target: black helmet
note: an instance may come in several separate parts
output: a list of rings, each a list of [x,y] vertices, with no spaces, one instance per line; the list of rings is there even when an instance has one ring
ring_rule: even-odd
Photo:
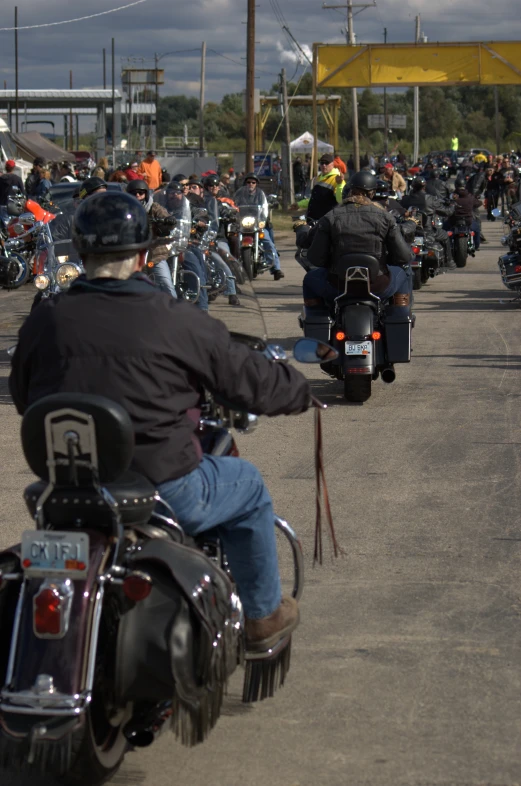
[[[374,199],[377,201],[381,200],[382,201],[386,200],[391,197],[395,197],[395,193],[390,186],[391,184],[387,181],[379,179],[377,182],[376,191]]]
[[[148,248],[150,240],[150,233],[147,214],[144,208],[134,196],[124,192],[108,192],[96,194],[81,203],[74,215],[72,230],[72,239],[79,254],[99,254],[123,251],[136,251]]]
[[[249,172],[244,178],[244,180],[245,184],[248,180],[254,180],[257,184],[259,183],[259,179],[257,175],[253,172]]]
[[[412,190],[415,191],[419,191],[426,187],[426,179],[422,176],[416,176],[412,182]]]
[[[466,182],[464,178],[462,177],[457,177],[455,181],[455,188],[456,190],[461,189],[466,189]]]
[[[204,179],[204,187],[208,189],[215,186],[219,186],[220,184],[220,180],[218,176],[216,175],[210,175]]]
[[[90,177],[84,181],[80,190],[79,195],[80,199],[84,199],[89,196],[95,192],[99,189],[103,188],[107,189],[107,183],[102,178],[96,177]]]
[[[131,180],[127,186],[126,192],[129,194],[135,195],[137,191],[146,191],[145,201],[148,201],[149,197],[149,188],[146,182],[142,180]]]
[[[350,189],[357,189],[365,191],[375,191],[377,187],[377,178],[369,171],[361,170],[353,175],[349,184]]]
[[[183,194],[183,186],[178,182],[174,180],[171,180],[168,184],[166,188],[167,193],[179,193]]]

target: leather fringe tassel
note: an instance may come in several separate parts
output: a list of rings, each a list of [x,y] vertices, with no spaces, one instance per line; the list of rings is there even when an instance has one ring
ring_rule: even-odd
[[[286,644],[277,654],[270,658],[248,659],[246,663],[243,693],[243,702],[250,703],[273,697],[276,690],[284,685],[286,676],[290,669],[291,653],[291,635]]]
[[[322,496],[328,526],[333,547],[334,556],[344,555],[345,553],[338,543],[333,522],[326,481],[325,477],[323,455],[323,442],[321,412],[320,408],[316,405],[315,412],[315,463],[316,485],[316,521],[314,555],[314,564],[318,561],[321,565],[323,561],[322,526]]]

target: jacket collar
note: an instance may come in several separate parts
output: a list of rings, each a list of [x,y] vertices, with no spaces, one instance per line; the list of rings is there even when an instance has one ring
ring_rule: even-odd
[[[144,274],[139,272],[134,274],[129,278],[124,280],[108,278],[87,279],[85,275],[82,275],[76,279],[70,287],[69,292],[73,294],[77,294],[91,292],[98,292],[110,294],[123,294],[150,293],[159,291],[150,279]]]
[[[354,204],[371,206],[376,207],[385,211],[385,207],[378,203],[371,200],[367,197],[358,193],[357,195],[348,196],[347,198],[343,200],[342,204]]]

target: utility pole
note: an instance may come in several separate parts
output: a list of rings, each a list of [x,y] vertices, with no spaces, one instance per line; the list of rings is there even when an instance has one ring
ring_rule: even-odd
[[[387,156],[388,152],[388,117],[387,94],[385,86],[383,90],[384,106],[384,152]],[[387,42],[387,29],[385,26],[384,31],[384,44],[388,43]]]
[[[282,113],[283,113],[285,142],[282,147],[283,154],[282,159],[283,168],[282,169],[283,178],[282,183],[283,208],[287,210],[293,202],[294,187],[293,180],[293,173],[291,159],[289,109],[287,92],[286,71],[282,68],[281,75]]]
[[[155,128],[154,139],[151,139],[151,146],[155,149],[159,142],[158,129],[158,123],[159,101],[159,83],[158,66],[159,58],[157,53],[155,53],[155,120]]]
[[[255,134],[255,40],[255,0],[248,0],[247,31],[247,61],[246,65],[247,69],[246,88],[246,150],[245,173],[253,170]]]
[[[414,132],[413,155],[413,165],[419,160],[419,87],[417,86],[413,88],[414,94]],[[420,14],[415,19],[415,40],[416,44],[420,43],[420,39],[421,31],[420,32],[421,23]]]
[[[72,105],[69,114],[69,123],[70,127],[69,142],[69,150],[72,151],[74,144],[74,120],[72,110]],[[70,69],[70,89],[72,92],[73,84],[73,73]]]
[[[202,156],[204,149],[204,114],[205,92],[205,79],[206,57],[206,42],[203,42],[201,52],[201,68],[200,91],[200,102],[199,125],[199,148]]]
[[[106,50],[104,47],[103,52],[103,88],[106,89]]]
[[[496,155],[500,154],[501,139],[500,136],[499,110],[499,102],[498,87],[496,84],[494,87],[495,117],[495,125],[496,147]]]
[[[112,164],[115,169],[116,164],[115,157],[115,129],[116,125],[115,120],[115,40],[113,37],[111,41],[112,67]]]
[[[15,10],[14,24],[15,30],[15,98],[16,124],[16,134],[19,130],[19,106],[18,83],[18,8],[16,5]]]
[[[359,171],[360,167],[359,127],[358,118],[357,87],[352,88],[353,116],[353,156],[355,171]],[[348,45],[355,46],[355,38],[353,20],[353,8],[358,8],[362,10],[372,7],[376,7],[376,2],[368,3],[354,4],[352,0],[347,0],[347,25],[346,36]],[[323,9],[345,9],[346,5],[328,5],[323,3]]]

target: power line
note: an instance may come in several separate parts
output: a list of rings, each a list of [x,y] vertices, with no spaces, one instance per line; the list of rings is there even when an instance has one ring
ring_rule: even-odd
[[[134,2],[122,6],[86,16],[72,19],[26,26],[0,28],[0,32],[5,31],[12,31],[16,29],[20,30],[41,28],[67,24],[75,22],[87,20],[123,10],[148,1],[149,0],[134,0]]]
[[[246,68],[246,64],[235,60],[224,54],[213,49],[208,49],[208,51],[225,59],[233,63],[242,67],[242,68]],[[260,69],[256,67],[256,71],[272,76],[278,76],[278,74]]]

